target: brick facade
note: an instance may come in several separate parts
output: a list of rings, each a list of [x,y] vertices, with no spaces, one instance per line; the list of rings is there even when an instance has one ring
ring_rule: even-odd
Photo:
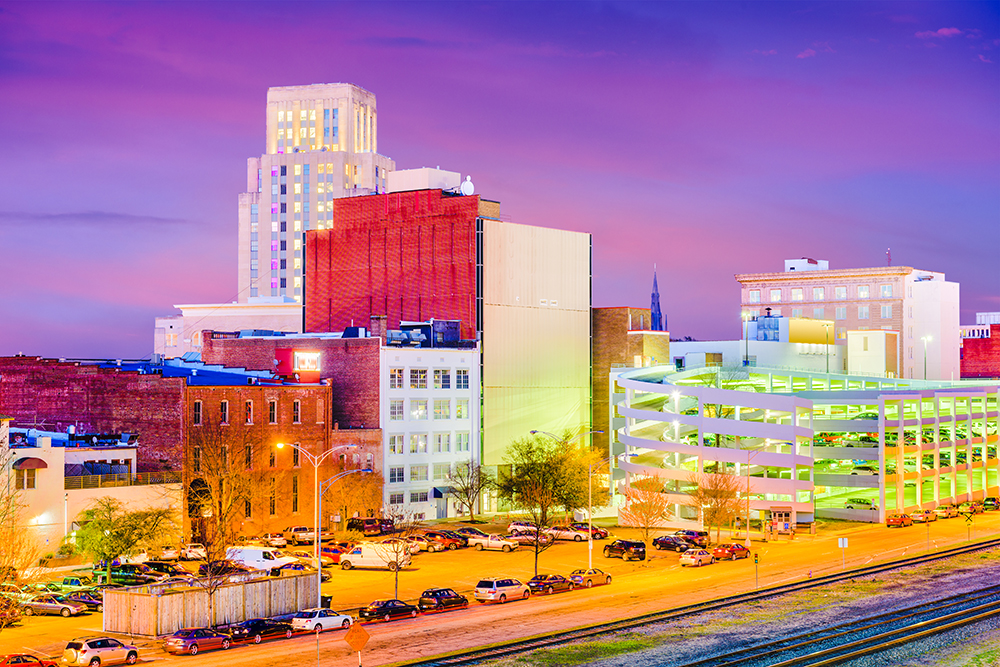
[[[990,337],[982,338],[966,338],[962,339],[961,360],[961,377],[965,379],[986,378],[1000,378],[1000,324],[990,324]]]

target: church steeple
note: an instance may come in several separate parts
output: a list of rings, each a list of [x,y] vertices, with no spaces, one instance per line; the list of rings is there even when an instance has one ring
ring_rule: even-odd
[[[660,300],[657,281],[656,270],[656,266],[654,263],[654,275],[651,299],[651,323],[650,330],[655,331],[662,331],[666,330],[666,322],[661,311]]]

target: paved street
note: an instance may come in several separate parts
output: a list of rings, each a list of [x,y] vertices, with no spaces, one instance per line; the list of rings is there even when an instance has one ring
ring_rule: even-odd
[[[736,562],[723,562],[697,569],[679,567],[677,553],[652,551],[647,563],[627,563],[601,556],[602,541],[595,542],[594,564],[614,576],[612,585],[499,605],[472,605],[469,609],[399,621],[366,625],[372,637],[364,653],[364,665],[379,665],[420,656],[669,607],[750,589],[754,586],[755,567],[752,558]],[[753,549],[760,555],[759,577],[763,586],[839,570],[842,556],[836,538],[848,537],[847,563],[849,567],[926,551],[927,531],[923,525],[902,529],[844,524],[848,529],[768,543],[755,541]],[[416,556],[413,567],[399,574],[400,598],[412,600],[430,586],[450,586],[469,596],[479,577],[504,574],[526,580],[532,573],[532,554],[527,549],[511,554],[465,550]],[[319,636],[309,635],[193,656],[166,656],[153,641],[138,639],[142,660],[182,661],[199,665],[223,665],[236,660],[249,663],[316,664],[317,652],[323,665],[355,665],[358,660],[343,640],[343,630]],[[80,618],[36,617],[0,633],[0,651],[29,651],[58,656],[68,638],[100,632],[101,614],[91,614]],[[324,585],[324,594],[332,595],[337,610],[355,609],[378,597],[393,597],[393,575],[387,572],[333,569],[331,580]],[[562,542],[540,555],[540,571],[565,573],[587,565],[586,543]],[[966,520],[961,517],[930,524],[932,550],[966,541]],[[1000,533],[1000,511],[977,516],[972,539],[980,539]],[[615,531],[621,537],[636,537],[635,530],[623,529]]]

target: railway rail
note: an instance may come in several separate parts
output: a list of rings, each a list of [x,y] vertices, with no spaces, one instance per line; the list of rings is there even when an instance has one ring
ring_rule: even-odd
[[[619,631],[687,617],[857,578],[923,564],[1000,546],[1000,539],[991,539],[936,552],[895,560],[836,573],[683,606],[568,630],[555,632],[422,659],[397,663],[401,667],[441,667],[473,664],[608,634]],[[943,632],[950,623],[974,622],[957,618],[933,627],[912,628],[907,632],[884,640],[899,643],[917,638],[915,634]],[[828,656],[822,659],[835,661],[808,663],[817,665],[834,664],[844,659]],[[783,662],[779,665],[794,665],[807,663]],[[991,615],[990,610],[981,610],[983,614]]]

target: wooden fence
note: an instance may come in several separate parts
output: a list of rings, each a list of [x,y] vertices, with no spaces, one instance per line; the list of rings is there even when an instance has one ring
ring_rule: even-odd
[[[105,589],[104,596],[103,631],[137,636],[152,637],[168,635],[181,628],[227,625],[258,617],[268,617],[291,613],[315,606],[317,578],[314,574],[297,574],[278,577],[264,577],[242,582],[225,584],[216,590],[213,597],[213,620],[209,620],[209,596],[205,589],[196,584],[192,587],[165,589],[159,589],[142,586],[123,589]]]

